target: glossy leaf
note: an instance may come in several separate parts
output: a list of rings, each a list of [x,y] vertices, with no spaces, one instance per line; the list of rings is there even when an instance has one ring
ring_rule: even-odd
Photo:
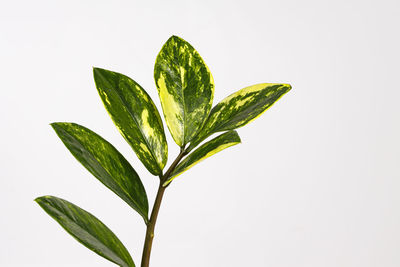
[[[208,118],[201,131],[194,139],[190,145],[189,151],[199,144],[203,140],[212,134],[218,132],[235,129],[243,126],[255,119],[268,109],[270,107],[281,97],[291,89],[290,84],[279,84],[263,83],[244,88],[232,94],[224,99],[212,109]]]
[[[175,142],[181,147],[190,142],[200,129],[208,115],[210,111],[212,104],[214,89],[214,84],[212,76],[208,68],[199,54],[188,42],[176,36],[172,36],[164,45],[157,57],[154,70],[154,76],[167,125]]]
[[[147,224],[148,218],[148,199],[143,185],[138,175],[126,159],[107,141],[92,131],[80,125],[72,123],[53,123],[52,126],[60,138],[76,159],[87,169],[101,182],[119,196],[142,216]]]
[[[236,131],[228,131],[207,142],[198,148],[186,157],[176,168],[169,179],[164,183],[164,186],[168,185],[175,178],[201,161],[207,158],[224,149],[237,144],[241,142],[240,138]]]
[[[162,122],[158,111],[151,98],[140,85],[130,78],[122,74],[98,68],[94,68],[94,77],[97,89],[104,104],[112,119],[123,136],[133,149],[146,168],[154,175],[161,174],[167,160],[167,153],[168,149]]]
[[[125,247],[110,229],[90,213],[67,201],[53,196],[43,196],[34,200],[73,237],[85,246],[99,255],[113,262],[122,267],[136,267],[129,253]]]

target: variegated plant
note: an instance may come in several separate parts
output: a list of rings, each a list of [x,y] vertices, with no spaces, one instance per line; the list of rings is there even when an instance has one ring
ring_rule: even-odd
[[[208,68],[199,54],[189,43],[176,36],[172,36],[164,45],[157,57],[154,70],[154,76],[167,126],[175,142],[180,148],[180,153],[167,170],[163,171],[167,161],[168,149],[162,120],[158,111],[151,98],[141,86],[129,77],[116,72],[94,67],[94,78],[97,89],[106,109],[120,132],[149,172],[159,178],[159,188],[150,217],[146,191],[136,171],[116,148],[94,132],[80,125],[73,123],[59,122],[51,124],[57,134],[76,159],[100,181],[139,213],[147,227],[141,265],[143,267],[149,266],[150,255],[157,217],[164,192],[173,179],[202,160],[226,148],[242,142],[235,129],[245,125],[259,116],[282,96],[292,88],[287,84],[263,83],[244,88],[230,95],[212,108],[214,88],[213,78]],[[81,243],[101,256],[122,267],[135,267],[134,261],[125,247],[112,231],[98,219],[86,211],[67,201],[53,196],[43,196],[36,199],[37,203],[70,234]],[[218,132],[223,133],[200,145],[207,138]]]

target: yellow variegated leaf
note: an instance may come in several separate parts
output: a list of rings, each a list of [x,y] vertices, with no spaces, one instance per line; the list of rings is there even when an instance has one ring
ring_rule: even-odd
[[[186,41],[176,36],[172,36],[164,45],[157,57],[154,72],[154,76],[167,125],[175,142],[181,147],[190,142],[200,129],[208,115],[212,105],[214,86],[212,75],[197,51]]]
[[[214,133],[223,131],[236,129],[245,125],[258,117],[270,107],[281,97],[291,89],[290,84],[283,84],[263,83],[244,88],[232,94],[224,99],[212,109],[207,120],[199,134],[193,139],[189,147],[188,152],[196,146],[203,140]]]
[[[139,158],[145,166],[152,174],[157,175],[161,174],[167,160],[167,153],[168,149],[163,126],[160,116],[155,105],[150,97],[140,85],[130,78],[122,74],[98,68],[94,68],[94,75],[96,86],[103,102],[112,119],[123,136],[131,146]]]
[[[236,131],[229,131],[207,142],[198,148],[190,154],[179,164],[171,175],[164,184],[164,186],[168,185],[171,181],[184,172],[203,160],[207,158],[224,149],[237,144],[241,142],[240,138]]]

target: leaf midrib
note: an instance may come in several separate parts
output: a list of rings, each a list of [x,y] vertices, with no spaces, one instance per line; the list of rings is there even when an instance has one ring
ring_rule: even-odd
[[[150,147],[150,146],[147,139],[146,139],[144,134],[135,117],[133,114],[133,112],[127,104],[128,103],[126,99],[124,98],[122,94],[119,93],[119,90],[118,90],[114,90],[121,101],[127,109],[130,116],[134,122],[136,126],[139,130],[142,136],[142,138],[144,141],[144,142],[149,149],[149,151],[158,168],[159,168],[159,171],[161,171],[161,167],[160,167],[156,158],[153,153],[152,147]],[[117,84],[118,89],[120,88],[120,81],[122,80],[119,76],[118,78],[118,86]],[[150,116],[150,111],[149,114]]]
[[[185,140],[186,132],[186,126],[187,128],[186,119],[186,114],[187,110],[186,109],[186,105],[184,91],[184,84],[182,80],[181,70],[180,68],[181,64],[176,64],[178,60],[177,59],[176,61],[174,57],[174,62],[178,67],[178,71],[180,80],[181,87],[180,85],[181,91],[182,100],[183,108],[183,116],[182,114],[184,124],[183,129],[183,139],[182,146],[183,148],[186,144],[186,138]],[[186,71],[184,69],[184,76]],[[179,47],[178,50],[179,52]]]
[[[68,213],[62,211],[62,210],[55,207],[49,204],[49,207],[56,210],[59,214],[60,213],[69,219],[70,223],[72,223],[84,232],[88,234],[100,243],[110,251],[115,257],[121,259],[128,267],[130,266],[129,264],[131,263],[128,263],[123,259],[113,250],[109,248],[107,244],[100,240],[98,238],[88,231],[86,227],[83,227],[76,222],[73,217],[68,216]],[[91,250],[95,251],[95,250],[82,241],[81,243]],[[112,231],[106,226],[97,219],[102,225],[112,233]],[[72,232],[62,225],[61,225],[66,231],[72,234]],[[106,258],[115,263],[117,263],[115,261],[107,257]],[[63,204],[68,206],[68,204],[67,203],[63,203]],[[74,238],[78,238],[76,237],[74,236]],[[105,257],[104,253],[102,253]]]
[[[107,171],[97,159],[82,143],[67,131],[62,128],[64,132],[74,139],[81,147],[85,149],[85,151],[89,152],[89,154],[96,162],[105,172],[109,177],[109,179],[115,182],[123,192],[127,198],[135,204],[136,208],[132,207],[133,208],[137,211],[139,212],[139,214],[147,220],[147,216],[144,216],[145,212],[142,211],[139,204],[130,196],[129,192],[125,190],[123,186],[119,183],[114,180],[112,175]],[[97,179],[107,187],[108,187],[105,183],[96,177]]]

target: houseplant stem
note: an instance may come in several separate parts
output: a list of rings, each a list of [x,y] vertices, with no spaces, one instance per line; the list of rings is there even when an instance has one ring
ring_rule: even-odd
[[[164,175],[160,176],[160,182],[158,190],[152,211],[150,219],[147,225],[146,235],[145,236],[145,240],[142,257],[141,267],[149,267],[150,257],[154,235],[154,231],[159,211],[164,193],[166,188],[163,184],[167,180],[174,170],[180,161],[187,153],[182,146],[180,153]]]

